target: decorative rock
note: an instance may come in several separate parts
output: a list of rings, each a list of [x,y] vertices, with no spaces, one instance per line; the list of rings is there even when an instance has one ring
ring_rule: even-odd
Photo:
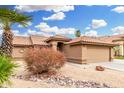
[[[106,69],[104,67],[100,66],[96,66],[96,70],[99,71],[104,71]]]
[[[66,77],[61,75],[56,75],[46,78],[45,78],[40,75],[39,76],[37,75],[31,75],[27,80],[33,81],[36,82],[41,82],[42,81],[49,84],[51,83],[55,85],[56,86],[57,85],[69,87],[80,88],[110,88],[108,85],[104,84],[97,83],[92,81],[88,81],[82,80],[84,81],[72,79],[70,77]],[[25,79],[24,76],[20,75],[21,76],[14,76],[17,77],[19,79]]]

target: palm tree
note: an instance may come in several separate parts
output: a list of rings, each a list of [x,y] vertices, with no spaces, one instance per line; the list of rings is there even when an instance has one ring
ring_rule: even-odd
[[[33,17],[29,16],[19,13],[17,13],[17,11],[4,8],[0,8],[0,22],[2,25],[3,32],[2,36],[2,40],[0,52],[2,54],[4,54],[8,56],[11,56],[12,52],[12,48],[13,34],[11,31],[11,26],[16,23],[18,23],[23,26],[26,27],[28,25],[27,22],[32,20],[32,18]]]
[[[80,37],[81,35],[80,30],[77,30],[75,34],[76,37]]]

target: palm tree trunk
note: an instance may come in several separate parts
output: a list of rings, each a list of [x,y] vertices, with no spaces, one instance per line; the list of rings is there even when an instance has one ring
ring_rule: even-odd
[[[1,52],[1,55],[3,55],[3,54],[8,56],[11,57],[12,56],[12,52],[13,44],[12,45],[13,37],[13,33],[9,30],[5,31],[7,30],[5,30],[2,35],[2,40],[0,52]]]

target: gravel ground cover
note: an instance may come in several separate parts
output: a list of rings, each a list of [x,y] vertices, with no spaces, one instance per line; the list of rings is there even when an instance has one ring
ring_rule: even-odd
[[[41,75],[34,75],[28,76],[28,78],[24,76],[20,75],[21,76],[13,76],[13,78],[18,79],[24,80],[28,81],[39,82],[43,83],[44,82],[48,84],[54,84],[56,88],[56,85],[60,86],[61,88],[61,86],[65,87],[80,88],[109,88],[111,87],[107,85],[103,83],[104,84],[97,83],[93,81],[78,80],[73,79],[69,77],[63,76],[59,74],[60,75],[54,75],[47,78],[43,78],[45,77]]]
[[[20,64],[20,67],[16,70],[16,74],[11,79],[12,83],[13,83],[11,87],[16,88],[75,88],[83,88],[81,87],[90,88],[103,88],[116,87],[123,88],[124,86],[124,72],[122,72],[105,68],[105,71],[96,71],[95,68],[96,64],[79,65],[71,63],[66,63],[66,65],[59,70],[57,76],[53,76],[50,78],[45,78],[45,79],[41,76],[30,75],[30,77],[25,76],[29,74],[30,73],[25,70],[25,62],[23,61],[15,61]]]

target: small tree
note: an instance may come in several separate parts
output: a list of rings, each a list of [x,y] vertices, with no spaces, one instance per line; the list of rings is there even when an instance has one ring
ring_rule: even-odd
[[[77,30],[75,34],[76,37],[80,37],[81,35],[80,30]]]

